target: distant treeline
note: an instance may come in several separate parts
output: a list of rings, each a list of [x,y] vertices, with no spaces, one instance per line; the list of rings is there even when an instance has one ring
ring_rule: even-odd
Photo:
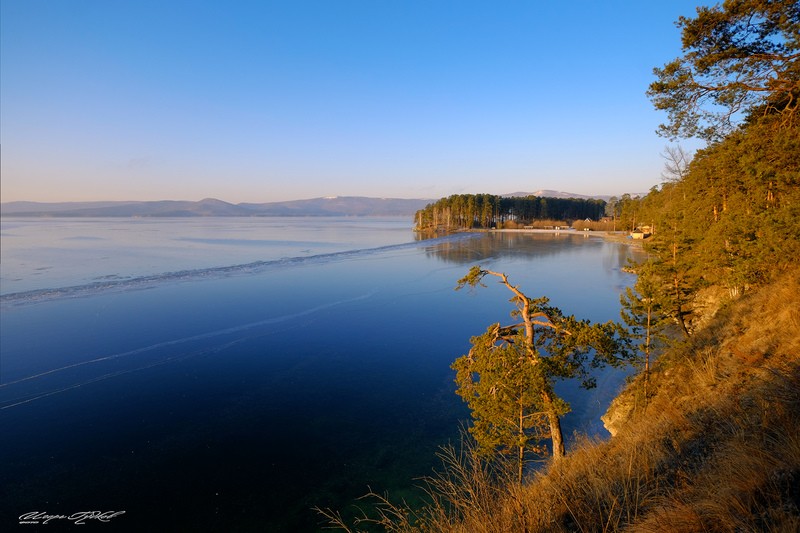
[[[562,220],[568,223],[572,221],[585,219],[598,220],[604,215],[607,202],[597,199],[557,198],[531,196],[521,197],[504,197],[487,194],[464,194],[448,196],[428,205],[415,213],[416,229],[423,230],[441,229],[445,230],[500,227],[509,221],[519,225],[537,220]]]

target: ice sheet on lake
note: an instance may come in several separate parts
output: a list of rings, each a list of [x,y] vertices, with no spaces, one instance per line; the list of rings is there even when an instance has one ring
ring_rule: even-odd
[[[0,410],[8,409],[94,383],[133,372],[202,355],[218,353],[255,336],[274,332],[274,327],[287,323],[295,323],[298,319],[309,317],[324,310],[370,298],[375,293],[369,292],[354,297],[315,306],[301,311],[204,333],[157,343],[152,345],[87,360],[48,370],[0,384]]]
[[[430,247],[474,238],[476,234],[456,234],[432,239],[368,248],[341,251],[304,256],[285,257],[279,259],[205,268],[174,271],[134,277],[128,277],[116,274],[110,274],[97,278],[93,282],[83,284],[15,292],[0,295],[0,305],[18,305],[67,298],[83,297],[110,291],[122,291],[151,288],[164,283],[201,280],[261,273],[272,268],[285,268],[309,264],[317,264],[350,259],[355,257],[421,247]]]

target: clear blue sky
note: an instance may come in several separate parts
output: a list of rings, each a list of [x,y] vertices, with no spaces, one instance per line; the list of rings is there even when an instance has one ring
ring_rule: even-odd
[[[0,91],[1,201],[46,201],[196,199],[214,197],[233,202],[262,202],[340,195],[436,199],[454,193],[503,193],[552,189],[592,195],[644,192],[660,181],[665,140],[654,133],[663,118],[644,95],[654,68],[679,55],[680,35],[673,22],[681,15],[692,16],[700,0],[552,1],[327,0],[323,1],[83,0],[3,0],[1,6]]]

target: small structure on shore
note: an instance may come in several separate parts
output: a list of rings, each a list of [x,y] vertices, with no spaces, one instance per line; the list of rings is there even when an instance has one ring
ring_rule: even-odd
[[[641,226],[634,229],[631,233],[631,238],[636,239],[646,239],[652,235],[652,230],[651,226]]]

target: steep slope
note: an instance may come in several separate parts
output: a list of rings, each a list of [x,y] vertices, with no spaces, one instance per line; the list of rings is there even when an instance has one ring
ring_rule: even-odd
[[[784,273],[776,283],[744,297],[720,311],[694,338],[664,354],[656,364],[650,382],[654,392],[645,408],[641,395],[640,379],[631,383],[610,411],[626,406],[615,418],[616,435],[606,442],[584,442],[576,446],[565,460],[536,475],[529,484],[507,486],[489,503],[460,506],[473,512],[464,512],[457,521],[438,519],[435,530],[483,532],[518,531],[633,531],[654,532],[709,531],[800,531],[800,315],[800,269]]]

